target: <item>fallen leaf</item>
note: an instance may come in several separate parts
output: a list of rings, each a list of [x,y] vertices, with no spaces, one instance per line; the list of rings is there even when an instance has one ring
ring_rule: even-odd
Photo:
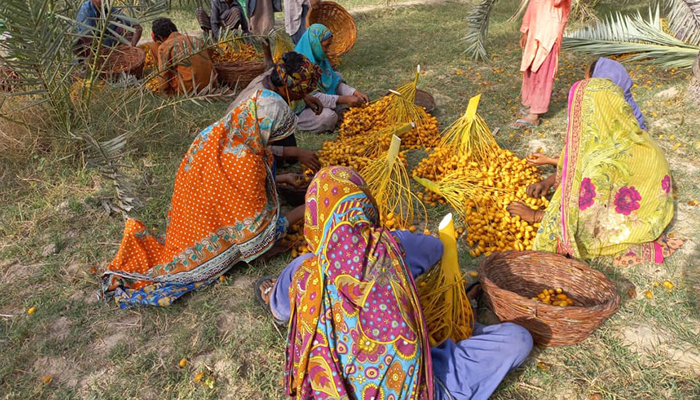
[[[215,379],[213,376],[208,376],[205,381],[204,384],[210,388],[210,389],[214,389]]]
[[[34,313],[35,313],[36,309],[35,307],[32,307],[28,309],[27,312],[30,315]]]
[[[539,369],[547,371],[551,369],[551,365],[541,361],[537,361],[537,365]]]
[[[52,376],[50,375],[45,375],[41,377],[43,384],[49,384],[52,380]]]

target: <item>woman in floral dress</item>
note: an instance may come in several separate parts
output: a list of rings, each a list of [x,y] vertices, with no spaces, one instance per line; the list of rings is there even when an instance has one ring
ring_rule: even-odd
[[[544,211],[536,211],[519,202],[509,205],[509,211],[527,221],[541,223],[533,249],[567,254],[579,259],[586,260],[602,256],[626,256],[629,260],[640,259],[647,261],[662,262],[666,251],[663,241],[657,241],[673,217],[672,183],[667,162],[662,151],[647,132],[641,128],[630,105],[625,99],[622,89],[610,80],[594,78],[576,82],[570,90],[566,144],[559,159],[556,175],[529,186],[527,192],[532,197],[544,196],[552,187],[556,188],[549,207]]]

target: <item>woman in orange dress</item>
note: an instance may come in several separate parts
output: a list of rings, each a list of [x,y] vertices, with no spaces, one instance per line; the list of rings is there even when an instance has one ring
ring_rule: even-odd
[[[185,154],[177,173],[165,237],[158,237],[150,233],[141,221],[130,219],[126,222],[123,238],[118,253],[102,276],[102,298],[114,298],[122,308],[137,305],[167,306],[186,292],[208,285],[239,261],[250,262],[266,252],[283,236],[288,226],[303,218],[303,205],[282,216],[275,184],[283,182],[294,185],[294,178],[288,174],[275,177],[272,153],[269,144],[290,136],[296,130],[296,117],[285,100],[298,100],[315,88],[321,70],[305,58],[293,65],[278,65],[275,72],[285,85],[281,92],[259,89],[240,102],[223,118],[201,132]]]

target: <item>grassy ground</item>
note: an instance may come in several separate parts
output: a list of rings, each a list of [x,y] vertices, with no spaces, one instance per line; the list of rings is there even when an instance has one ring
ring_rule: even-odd
[[[206,290],[188,296],[166,309],[153,308],[124,311],[96,300],[99,275],[116,252],[124,220],[103,210],[100,201],[110,195],[109,187],[94,170],[80,168],[79,160],[66,159],[48,151],[24,161],[0,165],[0,326],[0,397],[8,399],[48,398],[55,399],[193,398],[268,399],[282,398],[284,340],[255,302],[251,286],[257,277],[278,272],[290,259],[290,255],[233,269],[224,281]],[[493,397],[500,399],[685,399],[700,398],[700,339],[698,294],[700,273],[692,261],[697,259],[698,207],[687,203],[700,197],[700,144],[695,135],[698,130],[698,111],[683,99],[688,72],[631,66],[637,100],[646,114],[651,133],[666,151],[671,164],[677,195],[677,214],[669,230],[690,241],[662,266],[642,265],[623,270],[613,269],[605,259],[593,264],[618,284],[624,299],[620,311],[582,344],[561,348],[536,349],[524,365],[507,378]],[[444,127],[462,112],[470,95],[484,93],[480,110],[492,128],[501,127],[498,142],[521,156],[540,147],[553,155],[561,149],[566,119],[566,96],[570,85],[582,76],[589,58],[564,52],[550,114],[541,129],[516,133],[507,128],[519,106],[517,26],[505,22],[518,3],[512,0],[498,3],[489,43],[494,52],[490,64],[476,64],[462,58],[460,40],[470,3],[454,2],[376,10],[356,16],[359,40],[340,68],[349,82],[375,97],[408,79],[419,62],[425,71],[419,86],[433,93],[439,105],[438,117]],[[147,225],[162,229],[177,167],[194,134],[223,113],[227,105],[220,103],[203,107],[187,104],[158,115],[158,125],[131,144],[135,151],[127,161],[134,167],[126,171],[146,204],[140,213]],[[300,135],[300,143],[316,148],[330,136]],[[650,285],[652,281],[668,279],[676,284],[672,291]],[[193,381],[198,372],[214,377],[209,386]],[[433,229],[445,209],[431,210]],[[477,261],[463,256],[464,267],[471,270]],[[486,310],[481,310],[480,319],[493,320]],[[184,369],[177,365],[182,357],[189,359]],[[643,296],[646,289],[654,292],[651,300]],[[37,310],[28,316],[30,306]]]

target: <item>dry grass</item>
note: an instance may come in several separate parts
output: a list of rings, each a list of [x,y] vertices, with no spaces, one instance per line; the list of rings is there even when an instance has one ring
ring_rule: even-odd
[[[3,163],[0,180],[0,396],[9,399],[123,399],[128,398],[151,399],[282,399],[284,340],[254,301],[252,284],[257,277],[277,273],[290,259],[290,255],[235,268],[223,283],[185,297],[169,308],[124,311],[96,300],[99,273],[113,257],[121,236],[123,220],[104,211],[100,202],[112,193],[94,170],[84,169],[79,162],[49,149],[35,158],[22,156],[19,163]],[[669,230],[691,240],[664,265],[642,265],[623,270],[612,268],[606,260],[593,264],[617,283],[625,299],[619,312],[581,345],[535,350],[523,367],[509,375],[493,397],[499,399],[668,399],[700,398],[699,360],[700,274],[696,266],[700,208],[687,203],[700,197],[700,142],[695,134],[700,127],[698,110],[684,98],[688,73],[643,67],[632,67],[636,98],[647,116],[651,132],[668,154],[678,195],[676,216]],[[491,63],[475,65],[461,56],[464,20],[469,4],[456,2],[427,6],[398,7],[357,16],[359,42],[344,59],[341,71],[349,82],[375,97],[409,78],[418,62],[425,72],[418,86],[433,93],[439,105],[438,117],[443,127],[458,117],[470,96],[484,93],[480,110],[492,129],[501,126],[498,142],[521,156],[540,147],[553,154],[561,150],[568,87],[583,75],[589,58],[564,53],[550,114],[541,129],[517,132],[504,128],[516,117],[519,101],[517,27],[504,22],[513,12],[517,1],[499,2],[489,44],[493,52]],[[163,229],[176,169],[194,134],[223,113],[228,104],[220,103],[201,108],[187,103],[142,122],[144,134],[131,141],[136,151],[125,161],[133,166],[126,172],[145,203],[139,215],[148,225]],[[300,144],[316,149],[331,136],[299,134]],[[433,231],[447,208],[442,206],[429,210],[430,227]],[[192,380],[200,370],[216,378],[211,389]],[[473,269],[475,263],[460,240],[460,253],[463,269]],[[651,286],[653,280],[669,279],[676,285],[673,291]],[[425,153],[413,150],[408,157],[413,166]],[[493,316],[482,308],[478,319],[493,322]],[[190,360],[184,369],[177,366],[183,356]],[[654,290],[652,300],[643,296],[644,290]],[[672,88],[677,92],[665,97],[659,93]],[[48,374],[53,378],[47,385],[41,379]],[[103,120],[100,126],[118,130]],[[29,307],[37,307],[34,314],[26,315]]]

